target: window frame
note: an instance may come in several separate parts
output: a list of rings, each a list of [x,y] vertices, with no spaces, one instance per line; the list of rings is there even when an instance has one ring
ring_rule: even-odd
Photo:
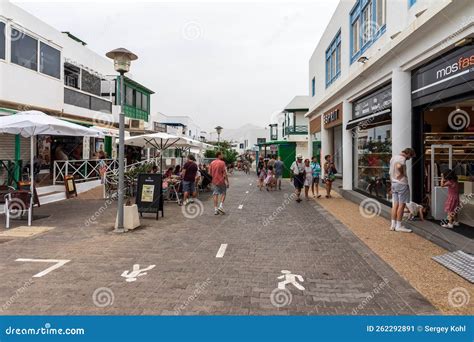
[[[387,0],[358,0],[349,13],[350,41],[350,64],[354,63],[357,59],[385,33],[386,29],[386,12]],[[364,17],[365,11],[369,5],[370,5],[369,32],[370,39],[364,40],[365,33],[364,24]],[[378,26],[379,20],[377,9],[381,4],[383,6],[382,17],[382,26],[374,28],[374,22]],[[358,21],[358,31],[357,40],[354,42],[354,24]],[[358,50],[354,50],[357,45]]]
[[[26,36],[27,37],[35,41],[36,43],[36,49],[35,68],[32,68],[25,66],[13,61],[13,50],[14,52],[13,45],[19,40],[10,40],[10,59],[9,61],[10,63],[21,67],[39,73],[39,39],[31,35],[24,32],[20,29],[10,25],[10,29],[8,30],[10,35],[12,35],[13,31],[14,30],[23,35],[23,40]]]
[[[311,83],[312,81],[312,97],[316,96],[315,95],[315,88],[316,86],[315,81],[315,77],[313,77]]]
[[[340,57],[341,53],[341,29],[339,29],[326,51],[326,88],[330,86],[341,74],[341,64],[337,62]]]
[[[6,32],[7,24],[5,21],[1,20],[0,19],[0,24],[3,24],[4,26],[3,30],[0,30],[4,32],[2,33],[1,31],[0,34],[3,34],[3,50],[4,54],[2,58],[2,56],[0,56],[0,60],[5,61],[7,60],[7,41]]]
[[[57,49],[46,43],[38,39],[38,72],[44,75],[54,78],[58,80],[61,80],[61,72],[62,62],[61,64],[62,59],[61,50]],[[58,58],[59,62],[58,71],[58,77],[49,74],[42,71],[42,62],[41,53],[42,49],[41,49],[43,45],[58,52]]]
[[[417,1],[418,0],[408,0],[408,7],[411,8]]]

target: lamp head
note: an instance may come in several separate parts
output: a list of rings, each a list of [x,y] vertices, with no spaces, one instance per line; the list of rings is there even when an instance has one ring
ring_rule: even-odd
[[[219,126],[218,126],[216,127],[215,127],[217,134],[220,134],[222,131],[223,127]]]
[[[122,74],[128,72],[130,69],[131,61],[138,59],[137,55],[124,48],[119,48],[106,53],[107,57],[114,60],[114,69],[118,72]]]

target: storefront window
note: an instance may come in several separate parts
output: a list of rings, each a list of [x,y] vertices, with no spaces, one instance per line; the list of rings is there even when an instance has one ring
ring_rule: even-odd
[[[389,191],[390,187],[389,166],[392,154],[391,143],[391,124],[369,128],[358,127],[354,132],[354,188],[382,200],[390,200],[390,196]]]

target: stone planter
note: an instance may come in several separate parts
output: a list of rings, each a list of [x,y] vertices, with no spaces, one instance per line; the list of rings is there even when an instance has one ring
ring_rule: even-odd
[[[140,226],[140,220],[139,215],[138,208],[136,204],[132,204],[134,205],[124,206],[124,229],[127,230],[132,230]],[[117,228],[118,222],[118,218],[116,218],[115,227],[116,228]]]

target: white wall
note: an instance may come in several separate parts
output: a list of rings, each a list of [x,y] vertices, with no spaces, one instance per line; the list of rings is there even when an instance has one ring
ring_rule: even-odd
[[[38,19],[33,15],[9,2],[1,2],[0,20],[7,24],[7,35],[12,27],[60,51],[61,55],[61,78],[57,79],[9,62],[10,58],[10,47],[7,40],[6,49],[6,60],[0,60],[0,100],[21,104],[17,110],[30,106],[40,107],[48,110],[61,112],[82,117],[100,117],[102,121],[116,122],[116,118],[111,115],[105,119],[105,113],[86,110],[77,106],[64,105],[63,65],[64,59],[69,59],[90,69],[102,75],[114,75],[113,62],[104,56],[99,55],[85,46]]]

